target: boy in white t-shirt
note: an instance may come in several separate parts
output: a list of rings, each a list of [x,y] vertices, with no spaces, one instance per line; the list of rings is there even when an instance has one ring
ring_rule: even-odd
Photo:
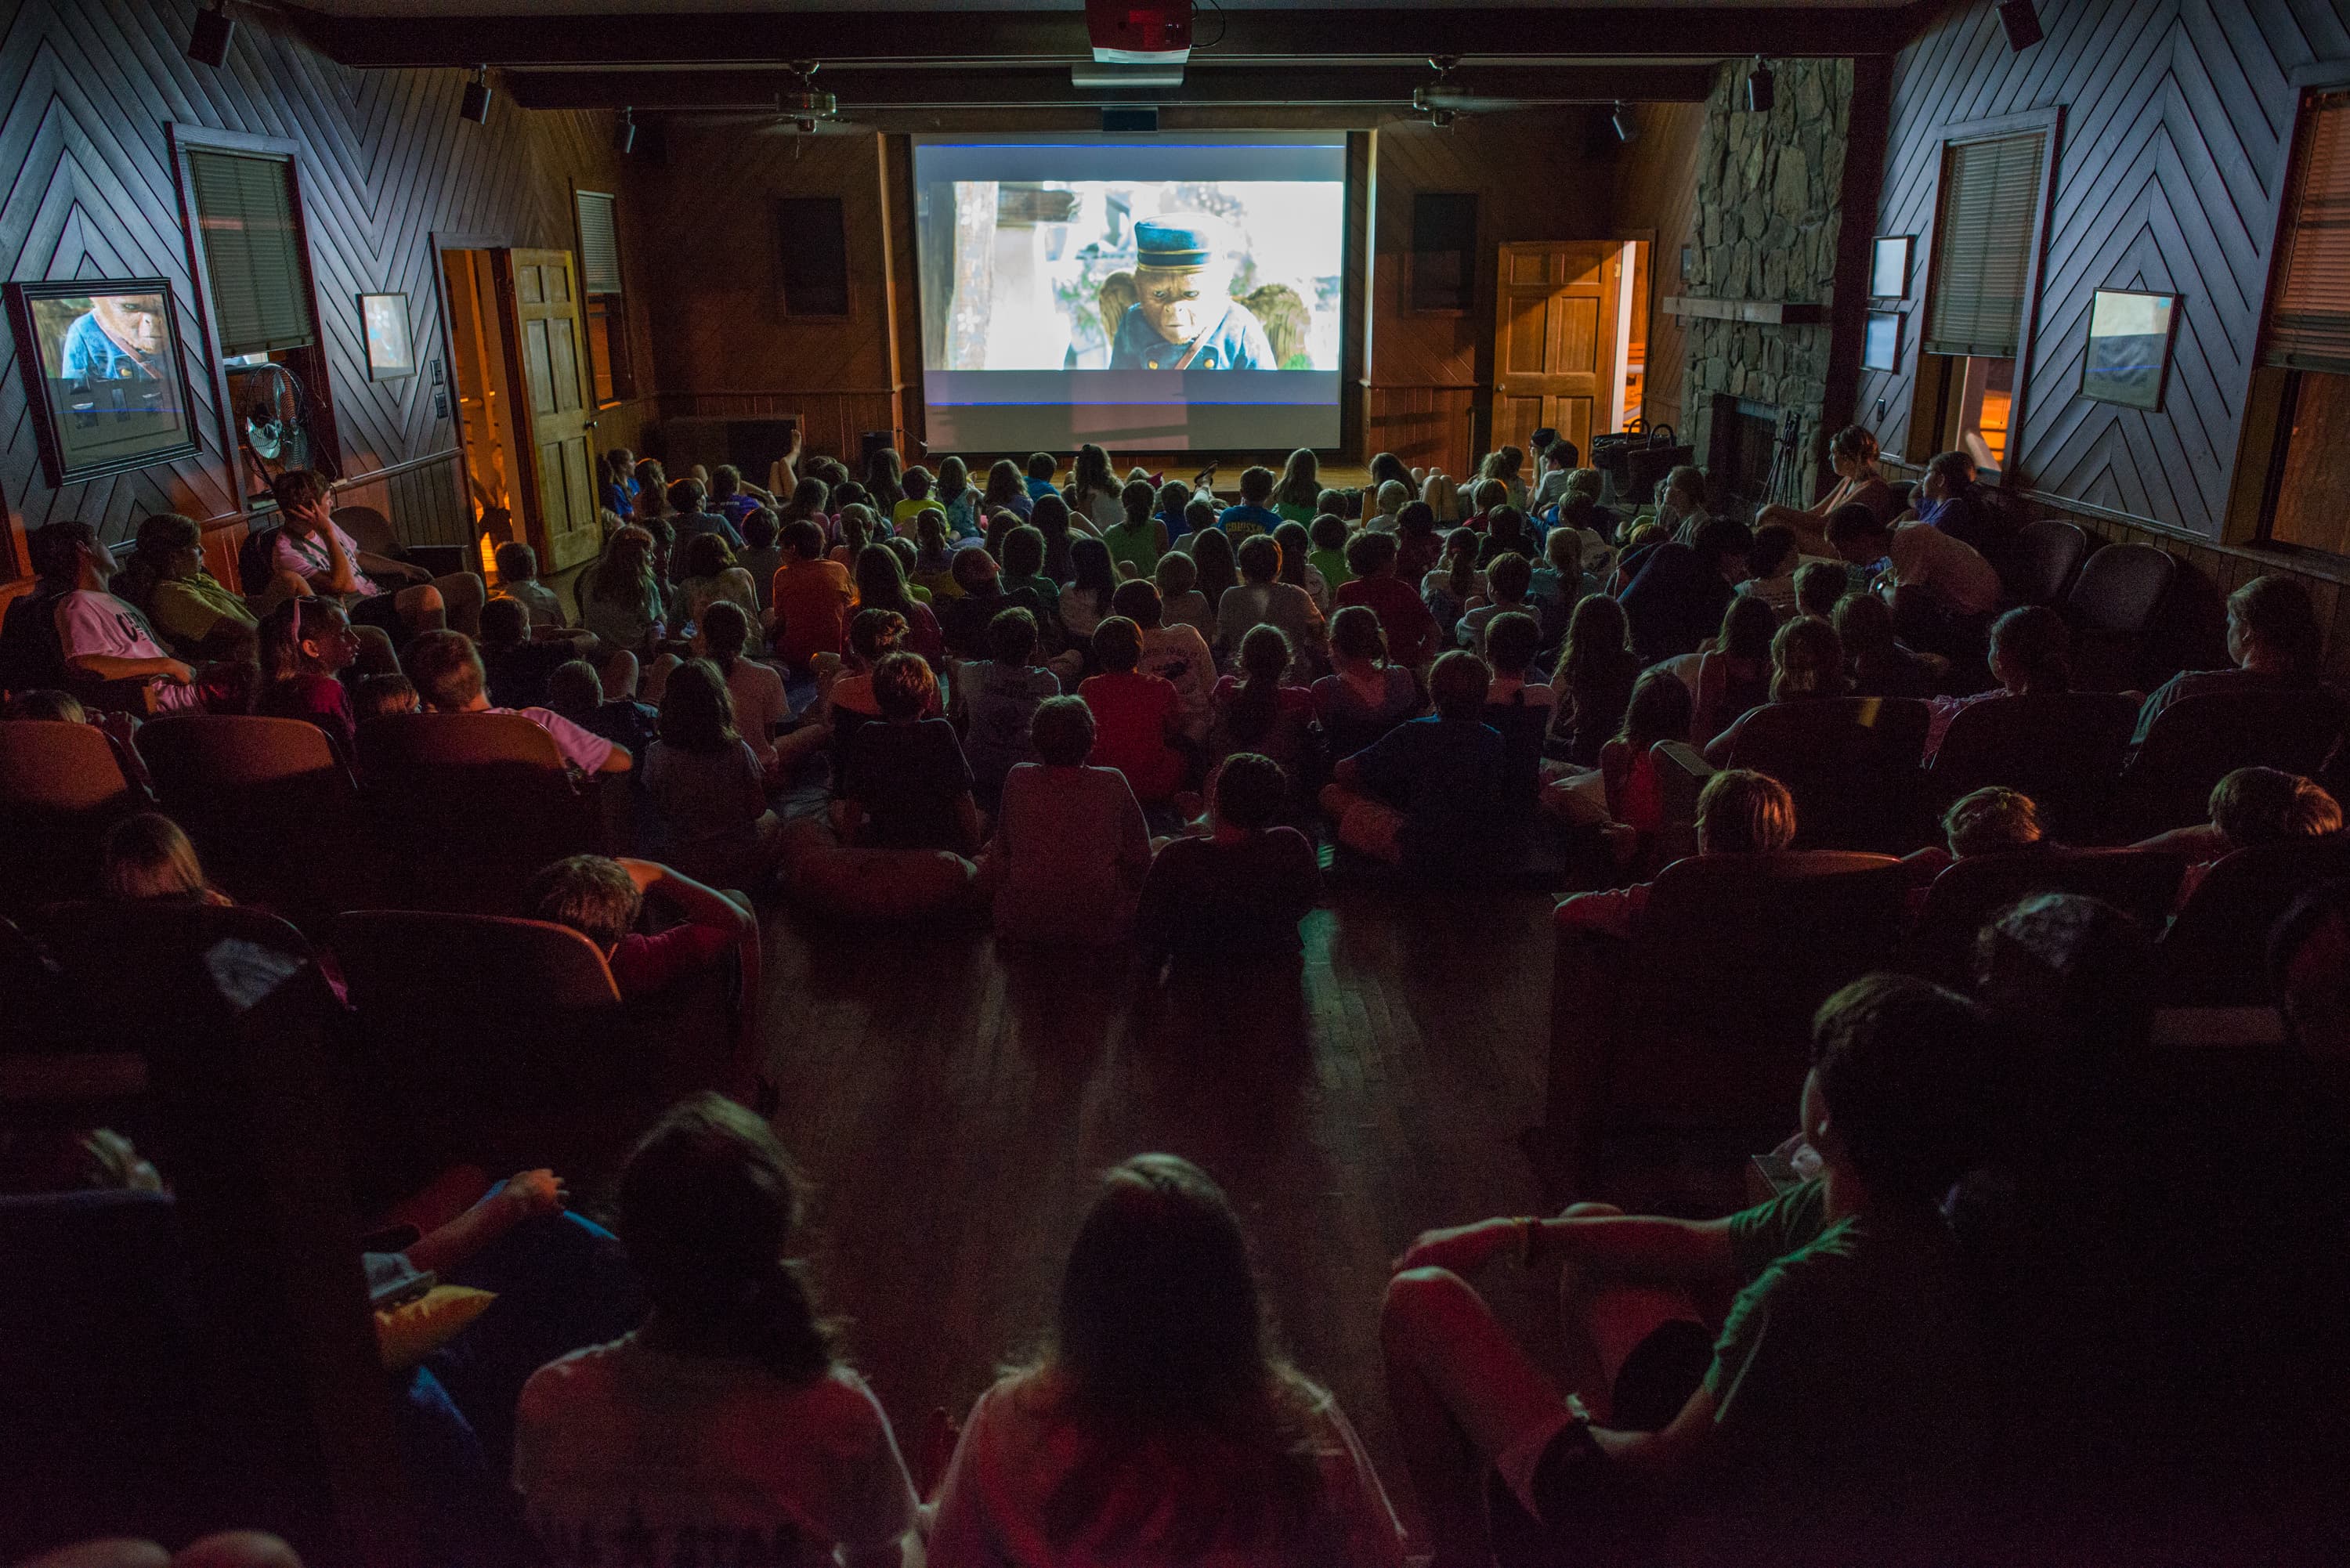
[[[517,710],[493,708],[486,691],[484,667],[472,639],[458,632],[443,629],[420,633],[403,655],[406,671],[430,712],[516,712],[548,732],[567,763],[588,774],[628,773],[634,763],[628,749],[597,735],[548,709],[532,706]]]
[[[45,580],[71,586],[51,607],[60,652],[67,670],[96,681],[146,681],[159,711],[189,711],[203,706],[195,670],[164,649],[139,610],[107,589],[118,566],[109,549],[86,523],[68,521],[48,524],[35,536],[35,551]]]

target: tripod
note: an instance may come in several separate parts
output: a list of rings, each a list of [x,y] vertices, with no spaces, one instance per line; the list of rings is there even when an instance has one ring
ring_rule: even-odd
[[[1788,410],[1783,412],[1778,434],[1773,443],[1773,457],[1762,487],[1762,504],[1802,504],[1799,447],[1801,415],[1797,410]]]

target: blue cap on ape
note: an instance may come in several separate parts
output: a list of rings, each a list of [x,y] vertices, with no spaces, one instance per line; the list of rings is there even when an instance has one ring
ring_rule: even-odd
[[[1211,265],[1217,238],[1211,220],[1198,216],[1173,215],[1136,223],[1137,267],[1172,272],[1200,271]]]

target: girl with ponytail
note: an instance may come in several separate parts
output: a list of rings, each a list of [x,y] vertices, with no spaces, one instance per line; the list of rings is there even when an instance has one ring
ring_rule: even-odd
[[[569,1561],[573,1545],[626,1520],[667,1548],[684,1542],[754,1540],[773,1562],[844,1559],[862,1564],[896,1564],[916,1525],[918,1501],[886,1416],[861,1378],[837,1359],[830,1326],[818,1315],[799,1264],[785,1256],[803,1210],[802,1183],[767,1125],[735,1103],[708,1093],[676,1105],[636,1147],[619,1180],[618,1231],[653,1310],[637,1333],[543,1366],[522,1391],[514,1470],[532,1529],[555,1558]]]

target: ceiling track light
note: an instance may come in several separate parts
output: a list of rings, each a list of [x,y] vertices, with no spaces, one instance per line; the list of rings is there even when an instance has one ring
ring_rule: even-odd
[[[461,118],[476,124],[485,124],[488,118],[493,92],[488,81],[486,65],[476,67],[473,79],[464,88],[460,109]]]
[[[187,56],[193,62],[217,68],[224,65],[234,32],[235,21],[227,12],[225,0],[214,0],[209,7],[198,11],[194,18],[186,49]]]
[[[1617,100],[1613,107],[1609,118],[1609,122],[1617,140],[1622,143],[1629,143],[1638,137],[1638,126],[1630,107],[1622,100]]]
[[[1758,54],[1745,79],[1746,109],[1750,112],[1765,114],[1773,109],[1775,98],[1775,83],[1773,72],[1762,57]]]
[[[637,138],[637,129],[633,122],[631,108],[624,107],[619,110],[614,130],[612,146],[617,153],[625,156],[632,152]]]
[[[2044,36],[2033,0],[2001,0],[1997,11],[2012,51],[2020,52],[2040,42]]]

